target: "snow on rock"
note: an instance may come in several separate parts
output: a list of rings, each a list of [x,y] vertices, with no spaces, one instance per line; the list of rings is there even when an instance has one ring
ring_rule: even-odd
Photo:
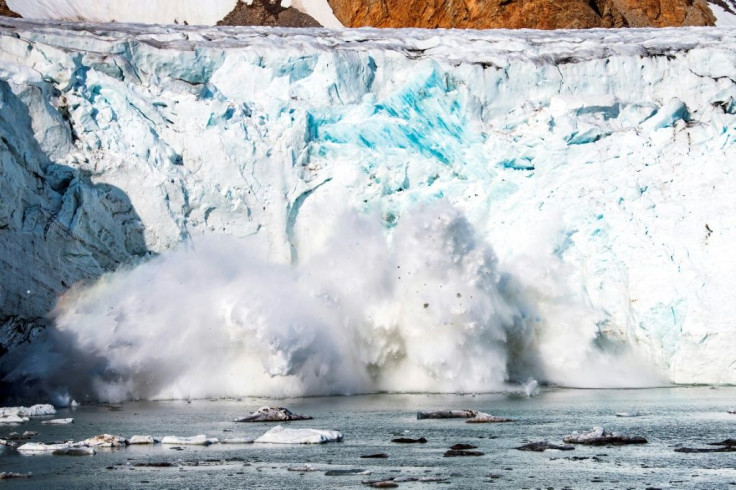
[[[730,245],[736,240],[733,155],[736,138],[736,33],[727,29],[702,29],[560,32],[343,30],[339,31],[74,25],[5,20],[0,25],[0,196],[0,312],[29,321],[43,317],[71,284],[123,268],[87,288],[74,289],[59,301],[55,323],[88,358],[101,357],[124,384],[101,379],[58,379],[64,364],[43,366],[4,356],[2,370],[20,386],[35,375],[49,386],[84,385],[106,399],[350,393],[374,391],[487,391],[531,378],[568,386],[629,386],[667,383],[735,383],[732,347],[736,341],[731,284],[736,269]],[[174,335],[191,342],[161,351]],[[196,245],[168,252],[190,237]],[[250,244],[228,247],[228,236]],[[134,270],[127,266],[161,253]],[[209,246],[196,242],[214,236]]]
[[[311,420],[313,417],[293,413],[286,408],[280,407],[273,407],[265,406],[260,408],[252,414],[233,420],[236,422],[275,422],[301,420]]]
[[[166,436],[161,440],[162,444],[175,445],[205,445],[205,446],[219,443],[218,439],[214,438],[209,438],[205,435],[198,435],[196,436],[188,437]]]
[[[285,428],[281,426],[276,426],[253,441],[256,443],[293,444],[320,444],[330,442],[341,442],[343,438],[342,432],[330,430],[306,429],[299,429]]]

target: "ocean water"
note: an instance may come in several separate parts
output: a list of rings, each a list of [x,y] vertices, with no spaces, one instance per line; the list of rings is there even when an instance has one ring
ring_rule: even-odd
[[[220,438],[257,437],[274,424],[244,424],[231,421],[264,405],[285,406],[297,413],[312,415],[315,420],[286,423],[291,427],[338,429],[345,435],[342,443],[302,446],[256,444],[189,447],[179,451],[164,445],[130,447],[98,451],[94,457],[23,456],[8,448],[0,449],[0,470],[34,474],[30,479],[3,481],[3,487],[12,488],[367,488],[362,481],[396,477],[440,477],[446,482],[401,482],[398,488],[498,488],[541,489],[696,488],[728,488],[736,484],[736,453],[683,454],[673,451],[679,446],[706,447],[706,443],[736,437],[736,416],[726,412],[736,407],[736,388],[681,387],[631,390],[577,390],[546,388],[536,397],[506,394],[461,395],[397,394],[269,400],[261,399],[134,402],[112,405],[91,405],[60,411],[56,417],[74,417],[74,423],[66,426],[41,425],[40,420],[0,429],[4,432],[31,430],[41,432],[34,441],[81,440],[104,432],[129,437],[136,434],[191,436],[201,434]],[[576,430],[588,430],[597,425],[626,434],[644,436],[650,441],[647,445],[612,447],[578,447],[573,451],[522,452],[514,449],[524,443],[545,440],[562,443],[562,437]],[[417,410],[472,408],[515,420],[509,424],[467,424],[462,420],[416,420]],[[447,458],[442,455],[453,443],[474,444],[485,455],[476,457]],[[326,476],[328,470],[361,469],[370,471],[369,475]],[[427,444],[397,444],[389,441],[398,436],[427,439]],[[298,473],[287,468],[309,464],[315,471]],[[360,459],[360,455],[387,453],[388,459]],[[641,416],[626,418],[616,417],[616,412],[639,412]],[[171,462],[171,467],[140,466]]]

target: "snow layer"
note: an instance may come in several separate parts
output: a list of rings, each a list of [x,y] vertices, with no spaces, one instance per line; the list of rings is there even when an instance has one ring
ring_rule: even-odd
[[[153,24],[187,23],[191,25],[214,25],[236,7],[238,0],[175,0],[35,0],[7,0],[8,7],[25,18],[36,19],[51,19],[96,22],[127,22]],[[282,0],[282,6],[287,7],[291,6],[312,17],[323,26],[336,28],[342,26],[333,13],[331,8],[326,0]]]
[[[56,311],[58,334],[13,368],[9,381],[41,376],[49,385],[106,399],[241,395],[291,395],[386,390],[479,392],[498,389],[507,380],[537,379],[575,386],[634,386],[670,382],[736,383],[731,347],[736,341],[730,287],[736,268],[730,244],[736,240],[733,157],[736,134],[736,32],[724,29],[533,32],[330,31],[67,25],[5,21],[0,33],[1,165],[0,239],[8,274],[1,285],[3,310],[42,316],[66,281],[94,277],[150,254],[162,254],[138,267],[128,267],[63,296]]]

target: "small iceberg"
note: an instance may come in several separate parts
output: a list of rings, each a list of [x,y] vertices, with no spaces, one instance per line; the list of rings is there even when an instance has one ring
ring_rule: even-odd
[[[296,414],[283,407],[275,407],[263,406],[253,413],[244,417],[235,419],[234,422],[277,422],[301,420],[312,420],[311,416]]]
[[[223,439],[219,441],[222,444],[250,444],[254,442],[254,440],[250,438],[226,438],[228,439]]]
[[[207,438],[206,435],[199,435],[191,437],[185,437],[167,436],[162,439],[162,444],[173,445],[209,445],[219,443],[218,439],[214,438]]]
[[[625,418],[634,417],[638,417],[642,416],[642,413],[637,411],[633,411],[629,412],[617,412],[615,415],[618,417]]]
[[[62,448],[52,451],[52,455],[59,456],[92,456],[96,454],[96,450],[90,447],[80,446],[71,446]]]
[[[83,446],[92,447],[99,447],[114,448],[125,447],[128,443],[126,439],[122,437],[108,434],[102,434],[85,440],[78,444]]]
[[[417,420],[428,419],[440,419],[463,418],[472,418],[476,416],[478,412],[474,410],[466,410],[463,409],[459,410],[450,410],[428,411],[421,411],[417,412]]]
[[[45,443],[27,443],[18,447],[17,451],[22,454],[35,454],[52,453],[57,450],[65,449],[73,446],[71,443],[43,444]]]
[[[65,418],[61,419],[56,419],[46,420],[41,422],[42,424],[51,425],[65,425],[73,423],[74,419],[72,418]]]
[[[57,413],[53,405],[47,404],[38,404],[30,407],[26,407],[22,406],[18,407],[0,407],[0,417],[4,417],[12,415],[22,417],[35,417],[53,415]]]
[[[16,424],[25,423],[31,420],[27,417],[16,415],[4,415],[0,417],[0,424]]]
[[[563,438],[563,442],[570,444],[597,445],[617,445],[640,444],[646,444],[648,441],[643,437],[638,436],[630,437],[626,435],[618,433],[611,433],[607,432],[601,427],[596,426],[591,431],[579,433],[577,431]]]
[[[158,441],[149,435],[134,435],[127,441],[129,445],[143,445],[154,444]]]
[[[259,437],[253,442],[260,443],[291,444],[319,444],[331,442],[338,442],[342,441],[343,437],[342,433],[338,431],[310,429],[297,429],[285,428],[281,426],[276,426]]]
[[[566,444],[562,445],[555,444],[545,441],[539,442],[534,442],[523,445],[516,448],[517,450],[522,451],[543,452],[547,450],[555,450],[566,451],[575,450],[574,446]]]
[[[512,422],[512,419],[507,418],[503,417],[494,416],[483,412],[478,412],[475,416],[466,420],[465,423],[503,423]]]

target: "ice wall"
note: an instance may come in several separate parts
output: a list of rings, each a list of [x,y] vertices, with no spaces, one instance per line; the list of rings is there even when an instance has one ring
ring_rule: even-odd
[[[319,31],[266,29],[209,29],[80,25],[52,26],[26,21],[3,21],[0,37],[0,79],[4,85],[2,115],[10,135],[3,138],[2,173],[14,175],[13,200],[0,202],[4,262],[14,264],[27,255],[51,257],[41,268],[17,267],[1,285],[3,312],[15,318],[39,318],[51,307],[50,299],[79,278],[92,278],[152,252],[164,256],[64,297],[56,316],[62,337],[92,356],[101,369],[96,390],[111,397],[368,391],[372,388],[433,391],[494,389],[505,379],[536,378],[573,386],[649,385],[658,378],[636,374],[648,364],[673,383],[728,383],[736,381],[731,348],[736,340],[729,288],[736,266],[729,247],[734,239],[733,160],[736,131],[736,32],[720,29],[540,32]],[[138,347],[165,345],[172,338],[168,361],[148,370],[159,350],[137,357]],[[44,371],[40,354],[7,377],[14,381]],[[48,232],[57,227],[82,242],[74,252]],[[448,346],[445,352],[406,347],[423,344],[422,332]],[[230,373],[241,381],[206,387],[211,372]],[[21,299],[34,296],[36,283],[58,281],[35,304]],[[421,277],[410,281],[386,268],[404,264]],[[199,237],[227,236],[226,245],[197,245]],[[210,349],[190,351],[207,328]],[[179,362],[181,356],[201,356],[192,371]],[[267,353],[256,361],[229,345]],[[195,249],[166,252],[192,237]],[[173,276],[181,294],[168,294]],[[445,223],[432,229],[427,214]],[[223,294],[198,293],[206,285]],[[258,293],[259,277],[270,277]],[[267,271],[253,279],[248,270]]]

